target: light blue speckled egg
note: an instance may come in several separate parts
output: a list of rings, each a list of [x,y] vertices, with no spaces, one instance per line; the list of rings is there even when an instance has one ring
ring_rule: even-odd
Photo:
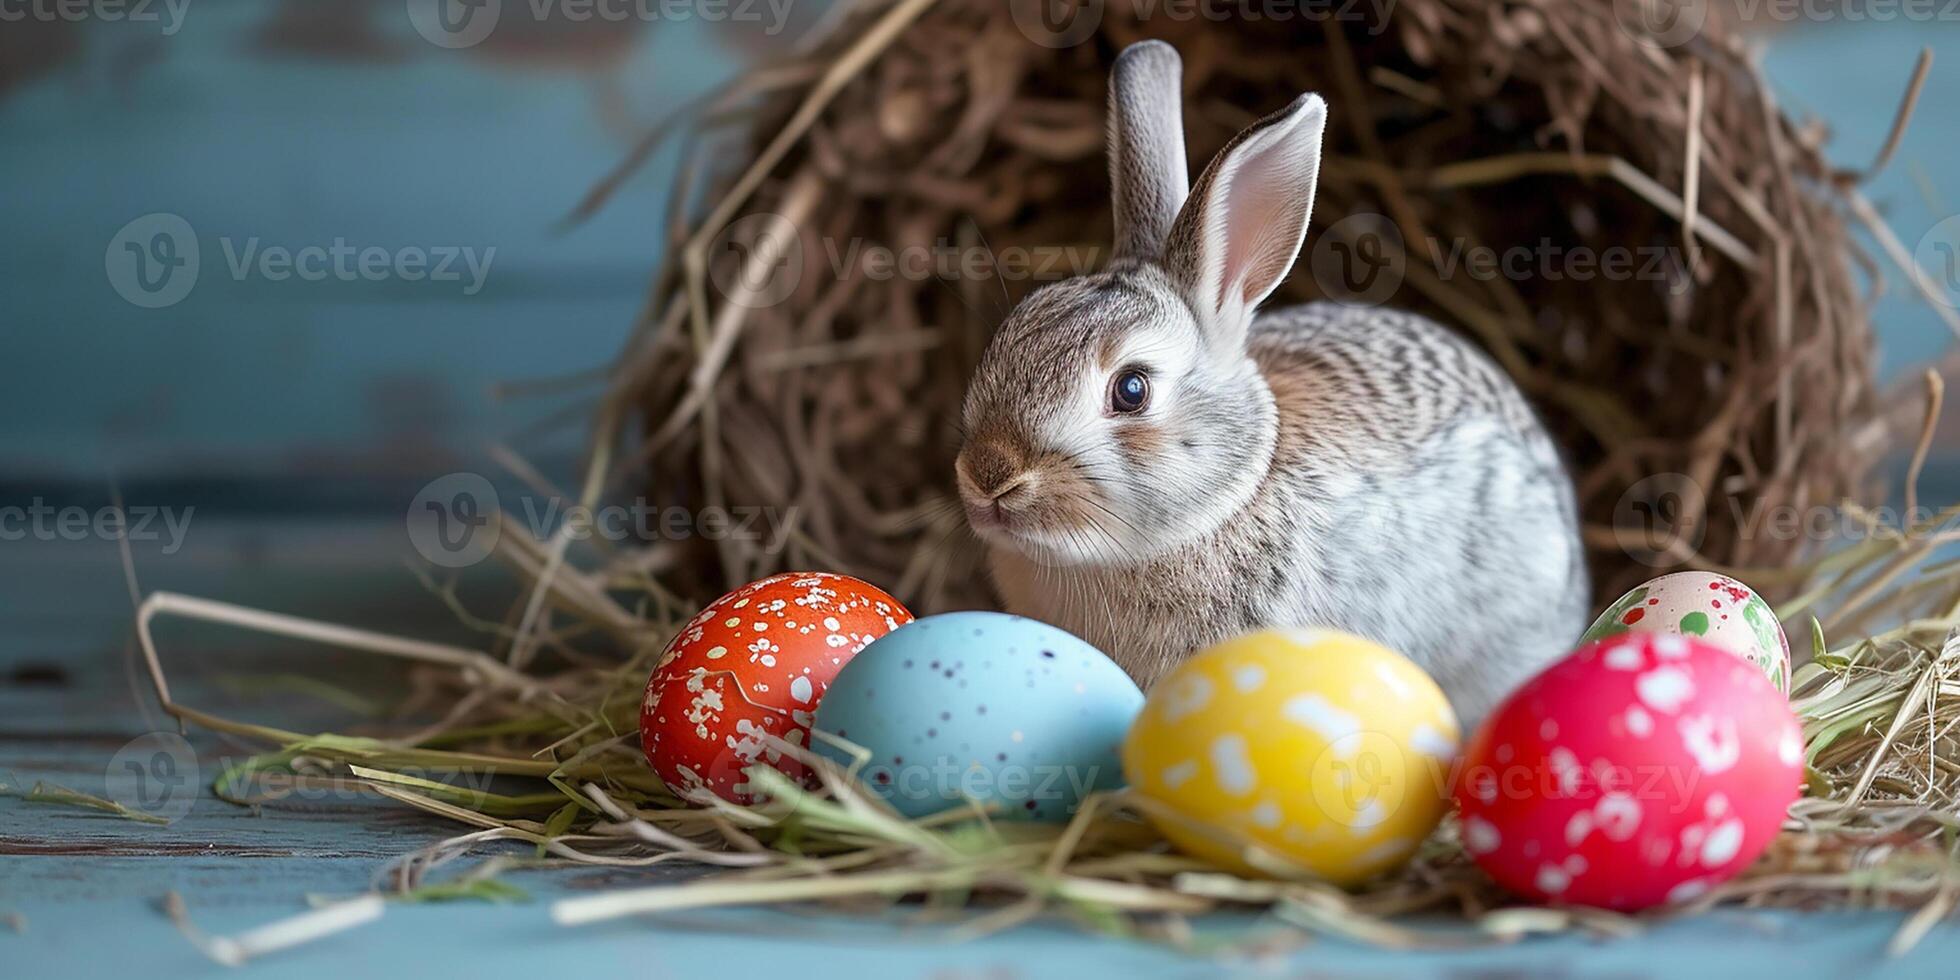
[[[909,817],[926,816],[972,800],[993,804],[995,817],[1058,821],[1068,819],[1087,793],[1123,786],[1119,747],[1144,698],[1134,682],[1103,653],[1068,632],[1029,618],[990,612],[958,612],[922,618],[880,637],[850,660],[831,683],[816,712],[814,727],[869,750],[871,758],[859,775],[866,786]],[[839,761],[848,761],[844,753],[819,738],[817,747]]]

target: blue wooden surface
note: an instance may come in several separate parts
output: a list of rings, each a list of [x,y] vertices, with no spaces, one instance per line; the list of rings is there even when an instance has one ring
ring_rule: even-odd
[[[1550,972],[1574,976],[1864,975],[1902,920],[1888,912],[1801,914],[1732,910],[1657,926],[1641,937],[1607,943],[1568,936],[1454,953],[1388,953],[1323,939],[1267,961],[1214,960],[1147,944],[1088,935],[1068,923],[1044,923],[971,943],[953,944],[944,927],[900,917],[870,921],[812,912],[724,910],[568,929],[549,922],[547,902],[558,895],[673,880],[689,871],[564,868],[513,872],[506,877],[533,896],[520,905],[391,906],[379,923],[257,962],[240,972],[266,977],[602,975],[696,978],[740,966],[743,975],[932,978],[1216,974],[1456,977]],[[387,859],[456,833],[458,828],[383,801],[347,796],[244,809],[212,799],[204,785],[217,767],[255,747],[193,732],[198,772],[181,783],[199,793],[182,820],[161,828],[87,811],[0,797],[0,977],[192,977],[222,971],[185,940],[157,907],[166,892],[179,892],[202,930],[227,934],[300,912],[309,896],[346,896],[366,890]],[[89,792],[122,795],[129,787],[108,762],[128,740],[166,726],[126,650],[128,603],[112,542],[30,544],[0,553],[0,781],[48,780]],[[395,560],[408,550],[399,523],[292,528],[291,522],[212,522],[170,558],[139,548],[143,584],[424,636],[454,638],[454,625]],[[323,669],[329,677],[385,692],[385,681],[355,661],[311,648],[211,630],[161,632],[179,698],[220,713],[305,727],[348,723],[344,709],[239,690],[230,681],[254,675]],[[1950,976],[1960,953],[1960,928],[1941,926],[1911,955],[1886,965],[1892,976]],[[1200,927],[1220,936],[1274,928],[1250,916],[1219,916]],[[7,928],[9,914],[24,919],[24,932]]]
[[[593,220],[568,230],[558,224],[654,121],[734,73],[732,54],[750,35],[694,20],[618,27],[603,44],[576,27],[527,33],[517,2],[501,37],[526,39],[516,52],[492,46],[453,52],[424,42],[411,31],[403,0],[196,0],[173,36],[139,24],[4,22],[15,42],[67,52],[49,70],[0,93],[0,331],[10,348],[0,367],[1,455],[14,473],[97,477],[104,472],[331,472],[333,461],[388,465],[429,446],[471,449],[578,403],[576,397],[498,400],[493,386],[601,368],[618,352],[661,250],[661,224],[678,150],[661,153]],[[340,239],[356,247],[495,250],[481,289],[468,295],[458,282],[233,277],[223,248],[325,246]],[[157,211],[183,216],[201,244],[201,266],[190,295],[165,309],[140,309],[122,300],[105,276],[105,251],[124,224]],[[321,24],[281,39],[274,26],[310,6]],[[525,439],[527,452],[577,447],[579,426],[553,440]],[[373,52],[345,35],[372,36]]]
[[[660,158],[596,221],[568,235],[552,228],[590,182],[617,160],[640,125],[732,70],[732,52],[698,24],[660,25],[602,59],[510,62],[419,47],[299,55],[265,44],[267,23],[305,4],[369,9],[390,43],[403,40],[397,0],[197,0],[181,33],[159,42],[133,25],[57,28],[29,45],[67,59],[0,95],[0,419],[0,474],[23,494],[55,493],[113,470],[202,475],[243,470],[345,487],[349,468],[406,475],[406,492],[448,468],[429,448],[470,448],[576,401],[508,404],[488,397],[491,384],[603,364],[624,335],[654,260],[671,156]],[[455,832],[444,823],[371,800],[346,799],[245,811],[203,796],[167,829],[0,797],[0,976],[178,977],[217,973],[154,907],[174,889],[208,932],[231,932],[300,911],[306,895],[359,892],[387,858]],[[393,907],[380,923],[243,970],[260,976],[596,974],[691,977],[736,968],[814,976],[1212,975],[1221,964],[1048,924],[956,947],[935,927],[744,910],[565,931],[547,921],[551,895],[657,880],[665,873],[567,870],[513,875],[536,899],[518,906]],[[164,725],[126,655],[128,606],[112,543],[0,544],[0,779],[104,792],[117,748]],[[227,498],[198,486],[207,504],[183,553],[138,549],[146,584],[431,637],[454,629],[396,561],[408,548],[392,519],[334,526],[242,517],[313,499],[310,490]],[[1479,952],[1398,956],[1322,941],[1276,962],[1223,964],[1250,973],[1376,976],[1538,973],[1663,976],[1739,973],[1850,976],[1868,973],[1900,919],[1892,913],[1721,913],[1610,944],[1561,937]],[[183,305],[153,313],[121,303],[103,278],[103,250],[122,223],[153,210],[184,213],[201,233],[298,245],[341,237],[364,244],[498,247],[496,270],[483,293],[469,297],[377,284],[282,284],[208,277]],[[1788,31],[1767,61],[1792,107],[1819,113],[1839,129],[1838,159],[1859,166],[1876,151],[1917,47],[1957,48],[1954,24],[1891,23]],[[1894,165],[1873,190],[1910,246],[1960,198],[1960,103],[1928,97]],[[267,705],[223,681],[320,661],[316,651],[197,633],[171,649],[197,652],[188,701],[247,716]],[[1924,309],[1891,297],[1879,307],[1888,370],[1937,353],[1951,340]],[[1890,973],[1946,977],[1960,954],[1960,931],[1943,926]],[[196,734],[201,779],[250,748]],[[1960,61],[1938,63],[1928,93],[1952,92]],[[1211,930],[1256,926],[1221,918]]]

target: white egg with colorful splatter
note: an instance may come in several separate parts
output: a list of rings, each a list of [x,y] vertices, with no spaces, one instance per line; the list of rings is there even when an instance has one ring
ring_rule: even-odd
[[[1144,699],[1134,682],[1101,651],[1063,630],[1032,619],[993,612],[957,612],[922,618],[899,628],[866,647],[836,675],[816,713],[814,727],[870,753],[858,776],[866,787],[909,817],[920,817],[975,803],[988,807],[995,818],[1059,821],[1068,819],[1087,794],[1123,785],[1119,746]],[[850,755],[818,736],[817,750],[848,764]]]
[[[1750,587],[1728,576],[1702,571],[1683,571],[1657,577],[1632,590],[1608,607],[1584,634],[1582,644],[1624,633],[1667,633],[1698,638],[1729,651],[1757,665],[1778,689],[1787,693],[1791,671],[1791,656],[1786,636],[1770,606]]]

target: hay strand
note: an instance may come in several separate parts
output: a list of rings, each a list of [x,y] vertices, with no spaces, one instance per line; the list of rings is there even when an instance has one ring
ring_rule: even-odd
[[[1515,906],[1469,863],[1448,823],[1403,871],[1348,893],[1246,852],[1270,877],[1239,877],[1172,851],[1143,817],[1152,805],[1127,793],[1096,797],[1064,827],[994,821],[980,808],[910,822],[863,791],[851,769],[786,743],[771,745],[811,767],[813,786],[752,768],[755,806],[683,797],[653,778],[632,738],[642,684],[691,605],[765,571],[819,565],[886,583],[919,612],[990,603],[949,489],[963,381],[998,320],[1040,277],[873,278],[857,267],[824,267],[846,243],[1095,256],[1109,234],[1101,156],[1103,78],[1115,51],[1145,35],[1171,39],[1186,54],[1189,143],[1201,159],[1257,114],[1304,89],[1329,92],[1341,118],[1325,169],[1314,235],[1340,236],[1339,217],[1388,215],[1404,237],[1406,278],[1390,301],[1450,321],[1481,342],[1539,403],[1579,468],[1589,541],[1605,595],[1674,562],[1731,570],[1783,598],[1785,623],[1810,615],[1813,653],[1791,682],[1804,728],[1809,787],[1775,846],[1743,876],[1669,915],[1722,905],[1916,909],[1892,941],[1907,950],[1952,908],[1960,888],[1960,563],[1936,559],[1960,507],[1901,519],[1849,502],[1868,498],[1870,466],[1910,446],[1909,499],[1915,502],[1941,394],[1880,410],[1871,388],[1871,335],[1849,260],[1848,220],[1872,227],[1883,249],[1924,296],[1939,295],[1809,130],[1786,120],[1750,60],[1716,23],[1693,44],[1665,50],[1625,31],[1611,5],[1402,0],[1394,23],[1195,24],[1143,18],[1129,0],[1114,0],[1086,40],[1051,47],[991,0],[849,2],[783,64],[705,102],[715,130],[737,119],[751,128],[733,175],[696,206],[673,215],[677,255],[659,275],[601,409],[581,500],[621,486],[663,487],[663,501],[760,507],[794,515],[779,552],[745,542],[662,542],[593,556],[505,521],[497,553],[524,580],[525,598],[506,616],[480,616],[429,583],[501,656],[164,594],[146,600],[137,633],[160,699],[176,718],[267,742],[270,751],[220,775],[219,792],[247,800],[256,780],[335,779],[470,828],[394,863],[399,888],[415,888],[427,869],[511,840],[549,864],[642,867],[679,861],[714,870],[690,883],[567,899],[552,909],[567,924],[740,904],[816,902],[852,910],[909,909],[974,936],[1049,914],[1088,928],[1213,952],[1187,918],[1222,907],[1272,914],[1236,948],[1331,934],[1392,948],[1435,948],[1577,930],[1600,937],[1639,931],[1651,917]],[[439,719],[392,739],[297,733],[230,720],[173,702],[149,623],[179,616],[413,663],[428,703],[449,706]],[[1655,249],[1652,275],[1576,281],[1445,272],[1440,260],[1461,249]],[[1659,552],[1641,552],[1615,518],[1629,492],[1655,476],[1686,480],[1696,491]],[[1821,556],[1752,533],[1738,514],[1832,506],[1862,535]],[[787,220],[794,232],[712,248],[749,216]],[[1923,60],[1870,174],[1887,163],[1925,77]],[[490,794],[445,779],[492,774],[527,782],[525,792]],[[576,213],[590,213],[649,151],[645,143]],[[1469,928],[1436,931],[1404,917],[1448,912]],[[1304,270],[1287,285],[1288,300],[1322,293]],[[695,202],[700,169],[684,168],[676,200]],[[770,273],[801,277],[775,301]]]

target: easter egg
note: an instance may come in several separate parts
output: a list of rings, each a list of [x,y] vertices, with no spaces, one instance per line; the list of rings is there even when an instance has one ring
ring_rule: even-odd
[[[1464,848],[1491,877],[1513,892],[1541,901],[1631,910],[1693,899],[1738,873],[1769,845],[1800,789],[1803,751],[1801,728],[1787,701],[1756,668],[1713,644],[1670,634],[1631,633],[1586,645],[1526,683],[1492,713],[1467,745],[1455,789]]]
[[[870,753],[859,775],[865,787],[907,816],[921,817],[973,802],[989,807],[995,818],[1066,821],[1086,794],[1122,786],[1118,746],[1144,699],[1134,682],[1100,651],[1068,632],[1032,619],[993,612],[956,612],[918,619],[877,640],[842,668],[816,712],[816,727]],[[817,749],[849,765],[851,756],[820,738]]]
[[[640,721],[643,750],[661,780],[684,795],[703,788],[731,802],[751,802],[744,770],[760,760],[797,779],[808,779],[807,767],[766,743],[765,734],[795,745],[806,744],[812,716],[832,679],[865,645],[914,618],[902,604],[875,586],[847,576],[818,572],[774,574],[721,596],[685,625],[668,644],[645,689]]]
[[[1124,744],[1123,765],[1132,787],[1151,804],[1145,811],[1164,835],[1187,852],[1246,874],[1262,870],[1247,852],[1256,850],[1338,884],[1353,885],[1400,865],[1433,830],[1448,806],[1448,775],[1459,741],[1459,725],[1444,693],[1424,671],[1397,653],[1360,637],[1330,631],[1279,630],[1256,633],[1213,646],[1184,662],[1152,687],[1144,710]]]
[[[1608,607],[1584,634],[1581,642],[1592,642],[1626,632],[1667,633],[1695,637],[1725,649],[1756,664],[1779,690],[1787,691],[1791,674],[1791,655],[1785,634],[1769,605],[1749,587],[1730,577],[1705,571],[1683,571],[1657,577],[1632,590]]]

